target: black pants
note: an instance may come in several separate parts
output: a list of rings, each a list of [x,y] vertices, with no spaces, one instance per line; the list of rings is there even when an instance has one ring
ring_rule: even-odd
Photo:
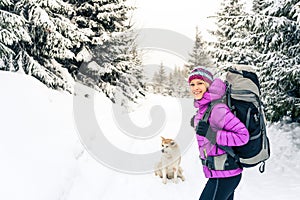
[[[234,195],[234,191],[238,185],[241,179],[241,174],[233,177],[223,178],[210,178],[207,182],[205,187],[201,195],[199,200],[233,200]]]

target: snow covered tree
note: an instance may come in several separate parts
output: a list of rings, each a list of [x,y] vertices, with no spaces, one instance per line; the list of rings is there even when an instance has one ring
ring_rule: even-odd
[[[270,2],[268,2],[265,0],[253,0],[252,3],[253,1],[252,6],[252,10],[256,13],[260,12],[260,11],[265,9],[266,8],[270,5]]]
[[[300,100],[299,96],[300,86],[300,56],[300,4],[299,0],[277,0],[273,1],[269,0],[255,0],[253,8],[254,14],[253,19],[249,25],[251,34],[252,48],[257,52],[258,58],[255,62],[260,71],[260,80],[262,88],[262,95],[264,103],[266,107],[266,114],[268,119],[273,122],[281,120],[285,116],[289,117],[292,121],[300,121]]]
[[[122,105],[127,105],[128,102],[133,102],[143,96],[145,91],[144,90],[145,84],[142,77],[143,76],[142,65],[139,54],[137,52],[135,44],[130,36],[122,33],[118,37],[114,37],[113,44],[109,45],[110,51],[114,50],[109,54],[115,59],[110,62],[106,62],[104,66],[112,69],[112,73],[105,75],[99,80],[104,80],[108,77],[113,78],[108,87],[102,87],[106,89],[112,86],[116,86],[116,92],[114,92],[114,98],[111,99],[117,102]],[[108,66],[111,65],[111,67]]]
[[[8,71],[15,71],[17,70],[15,61],[15,57],[18,52],[23,47],[19,44],[22,43],[31,44],[31,39],[26,29],[26,21],[23,17],[19,15],[14,12],[14,6],[15,0],[2,0],[0,3],[0,69]]]
[[[218,13],[217,20],[218,29],[214,33],[217,37],[217,42],[213,45],[215,48],[212,55],[216,60],[220,68],[229,66],[233,63],[240,63],[254,65],[257,67],[260,77],[262,96],[265,107],[267,119],[274,122],[280,120],[287,115],[293,121],[299,121],[299,63],[299,18],[300,9],[298,0],[278,0],[274,1],[268,0],[254,0],[252,13],[250,14],[243,11],[241,3],[237,0],[231,0],[222,2],[222,10]]]
[[[172,72],[170,72],[168,76],[167,86],[168,94],[168,95],[173,96],[175,95],[175,88],[176,90],[175,85],[174,76]]]
[[[196,31],[195,40],[194,46],[192,51],[189,55],[188,65],[187,63],[186,67],[190,70],[192,70],[194,67],[199,66],[211,67],[212,66],[212,62],[210,57],[209,56],[207,48],[207,42],[204,41],[201,35],[201,33],[198,29],[198,27],[196,27]]]
[[[166,83],[166,76],[167,78],[166,74],[165,65],[164,67],[163,63],[161,63],[158,71],[157,77],[154,77],[154,81],[155,79],[157,83],[162,85]]]
[[[74,82],[74,78],[105,93],[111,100],[115,100],[116,91],[124,91],[124,96],[131,100],[139,95],[128,92],[130,91],[142,95],[144,86],[140,77],[142,73],[140,59],[134,43],[134,36],[130,29],[130,24],[128,18],[128,14],[133,8],[125,4],[126,0],[81,0],[77,1],[73,0],[5,0],[0,2],[0,25],[0,62],[3,70],[20,70],[36,78],[51,88],[67,90],[72,92]],[[91,69],[86,67],[94,66]]]
[[[180,69],[179,67],[175,67],[174,71],[169,74],[168,88],[171,96],[181,98],[190,97],[190,94],[187,81],[186,79],[187,73],[188,70],[186,68]]]
[[[166,72],[165,67],[162,62],[159,67],[158,71],[155,72],[152,79],[153,89],[154,93],[162,94],[164,95],[168,95],[169,91],[168,84],[168,78]]]
[[[128,19],[128,14],[133,8],[127,5],[125,0],[79,0],[81,1],[68,0],[76,6],[76,13],[72,18],[81,30],[87,30],[89,41],[78,49],[78,53],[76,58],[77,62],[83,62],[79,67],[77,73],[77,80],[96,89],[105,93],[112,101],[116,100],[115,96],[118,92],[118,98],[124,105],[127,100],[134,100],[140,95],[144,93],[144,83],[139,78],[142,74],[140,58],[135,46],[135,37],[131,29],[130,23]],[[124,94],[122,99],[120,93]]]
[[[253,52],[252,49],[247,47],[247,43],[249,42],[249,33],[247,27],[248,26],[249,14],[244,11],[244,3],[240,0],[226,0],[222,1],[220,10],[217,14],[216,19],[217,30],[210,32],[217,38],[216,42],[211,42],[210,44],[213,48],[210,53],[214,60],[217,64],[219,69],[221,70],[225,69],[233,63],[246,64],[250,64],[251,62],[256,56]]]
[[[71,51],[74,46],[79,45],[79,42],[75,40],[80,37],[84,37],[84,35],[76,31],[76,26],[72,24],[68,17],[74,12],[71,6],[62,0],[11,0],[10,4],[1,4],[11,16],[16,15],[20,15],[20,20],[10,27],[15,27],[19,25],[19,29],[23,28],[22,35],[27,40],[18,40],[13,46],[14,53],[12,53],[8,56],[15,62],[13,64],[15,69],[23,72],[36,78],[48,86],[57,89],[72,91],[73,78],[72,78],[67,69],[66,63],[74,58],[74,53]],[[1,32],[6,30],[1,27]],[[3,2],[9,2],[6,0]]]

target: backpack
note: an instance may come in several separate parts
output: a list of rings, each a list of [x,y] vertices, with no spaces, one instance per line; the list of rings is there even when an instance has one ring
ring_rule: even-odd
[[[260,85],[256,73],[249,66],[243,65],[237,65],[230,68],[227,74],[225,82],[227,86],[226,93],[222,99],[212,102],[206,111],[201,121],[208,123],[208,118],[213,107],[220,102],[227,104],[236,117],[238,117],[242,123],[244,123],[249,132],[250,136],[248,143],[242,146],[232,147],[217,145],[220,149],[222,149],[237,162],[240,167],[252,167],[261,163],[259,170],[263,174],[265,167],[265,162],[270,156],[270,146],[266,131],[266,122],[260,98]]]

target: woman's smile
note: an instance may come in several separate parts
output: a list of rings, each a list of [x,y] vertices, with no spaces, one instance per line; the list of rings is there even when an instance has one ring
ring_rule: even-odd
[[[193,79],[190,83],[190,88],[192,93],[194,97],[194,99],[196,99],[197,100],[202,98],[204,93],[207,91],[207,86],[205,82],[206,81],[204,81],[200,79]]]

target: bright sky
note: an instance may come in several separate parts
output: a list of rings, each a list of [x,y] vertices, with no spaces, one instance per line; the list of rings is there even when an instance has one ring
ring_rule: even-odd
[[[137,8],[134,14],[133,20],[135,23],[135,27],[139,29],[148,28],[158,28],[170,30],[183,35],[189,38],[194,41],[196,26],[198,26],[202,33],[204,38],[209,38],[209,35],[206,31],[207,28],[213,28],[213,23],[211,18],[206,18],[209,16],[214,15],[217,10],[219,0],[128,0],[133,2],[133,3]],[[162,62],[167,65],[175,65],[179,66],[185,63],[184,59],[178,57],[172,54],[164,52],[156,52],[147,53],[144,57],[144,64],[159,64]]]
[[[144,28],[148,27],[163,28],[168,29],[179,32],[189,37],[194,38],[195,32],[195,28],[197,25],[201,29],[212,28],[212,20],[206,17],[213,15],[217,9],[218,4],[219,0],[129,0],[135,2],[137,9],[134,15],[134,21],[136,22],[138,27]]]

